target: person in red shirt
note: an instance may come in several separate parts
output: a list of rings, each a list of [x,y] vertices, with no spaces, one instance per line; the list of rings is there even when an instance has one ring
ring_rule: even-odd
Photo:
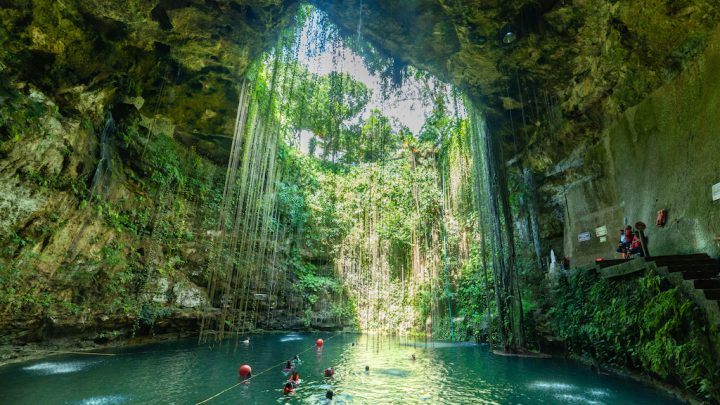
[[[641,240],[638,232],[636,232],[633,236],[630,243],[630,247],[628,251],[630,254],[637,255],[641,257],[645,256],[644,255]]]
[[[293,372],[289,380],[288,381],[293,387],[297,387],[301,381],[299,375],[297,371],[293,371]]]
[[[290,395],[294,394],[294,390],[292,384],[289,382],[288,381],[285,385],[284,389],[283,391],[284,395]]]

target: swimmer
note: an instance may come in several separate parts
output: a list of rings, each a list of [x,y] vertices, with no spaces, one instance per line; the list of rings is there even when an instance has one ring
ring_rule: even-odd
[[[292,361],[293,365],[296,366],[302,363],[302,362],[299,357],[300,356],[296,354],[293,358]]]
[[[292,371],[293,371],[294,368],[291,362],[292,361],[287,361],[285,368],[282,371],[283,373],[287,375],[288,374]]]
[[[294,388],[295,388],[300,385],[301,380],[297,371],[293,371],[293,372],[288,382],[291,383]]]
[[[411,357],[412,361],[415,361],[416,359],[415,353],[414,355],[413,353]]]
[[[249,381],[252,377],[252,373],[250,372],[248,372],[245,377],[241,377],[241,384],[248,384],[251,382]]]
[[[334,394],[332,390],[328,390],[326,393],[325,402],[327,404],[332,403]]]
[[[324,369],[324,373],[325,377],[333,377],[333,376],[335,372],[333,368],[332,367]]]
[[[284,388],[283,391],[284,395],[292,395],[294,394],[294,390],[292,385],[289,381],[288,383],[286,383]]]
[[[369,369],[369,365],[366,365],[365,368],[365,372],[366,374],[369,373],[370,367]]]

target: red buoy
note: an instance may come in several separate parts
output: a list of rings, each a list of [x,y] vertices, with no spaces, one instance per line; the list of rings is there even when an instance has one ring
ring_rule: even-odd
[[[318,340],[317,338],[316,344],[318,348],[322,347],[324,342],[323,343],[323,339],[319,338]]]
[[[240,376],[244,378],[244,377],[248,376],[251,372],[251,368],[250,366],[245,364],[245,365],[240,366],[239,371]]]

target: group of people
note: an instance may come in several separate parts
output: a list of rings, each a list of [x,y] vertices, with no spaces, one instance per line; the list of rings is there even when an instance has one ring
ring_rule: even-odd
[[[283,391],[285,395],[291,395],[294,393],[294,389],[298,387],[301,381],[300,377],[297,371],[297,369],[302,362],[299,357],[299,355],[295,355],[292,360],[288,360],[285,367],[282,371],[284,375],[290,375],[290,376],[286,383]]]
[[[289,377],[283,389],[283,394],[287,396],[293,395],[296,388],[300,385],[301,381],[299,374],[297,370],[302,361],[300,360],[299,355],[295,355],[292,359],[287,361],[285,366],[282,370],[283,374]],[[324,378],[333,378],[335,371],[333,367],[329,367],[324,370]],[[328,404],[332,402],[335,393],[331,390],[327,390],[325,400]],[[249,371],[244,377],[244,380],[248,382],[252,375]],[[370,370],[369,366],[365,365],[365,373],[368,374]],[[411,357],[413,362],[417,359],[414,353]]]
[[[633,227],[629,225],[625,228],[620,230],[620,238],[617,250],[616,251],[621,254],[622,259],[628,259],[637,256],[644,257],[643,244],[639,231],[633,231]]]
[[[300,385],[301,381],[299,374],[297,370],[302,361],[300,360],[299,355],[295,355],[292,359],[287,361],[285,368],[282,371],[284,375],[290,375],[283,389],[283,394],[287,396],[294,394],[294,390]],[[330,378],[334,375],[335,371],[332,367],[329,367],[324,370],[325,377]],[[328,390],[326,393],[326,403],[330,403],[332,401],[334,394],[332,390]]]

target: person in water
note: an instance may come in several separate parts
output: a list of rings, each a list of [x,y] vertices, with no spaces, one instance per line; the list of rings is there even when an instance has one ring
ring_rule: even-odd
[[[413,353],[411,357],[412,361],[415,361],[416,359],[415,353],[414,355]]]
[[[241,377],[241,384],[248,384],[251,382],[249,381],[252,377],[252,373],[250,372],[248,372],[245,377]]]
[[[333,368],[331,367],[324,369],[324,373],[325,377],[333,377],[333,376],[335,372]]]
[[[293,371],[291,376],[288,382],[289,382],[294,386],[292,387],[297,387],[299,384],[301,380],[297,371]]]
[[[292,362],[294,366],[296,366],[302,363],[302,361],[300,359],[298,354],[297,354],[293,357]]]
[[[365,373],[369,373],[370,367],[369,369],[369,365],[366,365],[365,368]]]
[[[290,373],[294,370],[294,367],[291,361],[287,361],[285,367],[281,370],[284,375],[288,375]]]
[[[328,390],[326,393],[325,402],[327,404],[331,403],[333,400],[334,393],[332,390]]]
[[[287,382],[283,390],[284,395],[290,395],[294,394],[294,390],[292,384],[289,382]]]

